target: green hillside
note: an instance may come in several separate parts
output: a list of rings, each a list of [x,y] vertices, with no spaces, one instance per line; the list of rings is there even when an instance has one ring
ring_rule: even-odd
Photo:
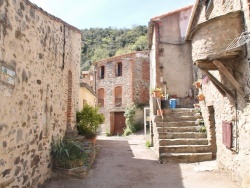
[[[86,29],[82,30],[82,44],[81,65],[81,69],[87,71],[92,62],[102,59],[135,51],[147,50],[147,26],[136,26],[131,29],[117,29],[109,27],[110,28],[94,28]]]

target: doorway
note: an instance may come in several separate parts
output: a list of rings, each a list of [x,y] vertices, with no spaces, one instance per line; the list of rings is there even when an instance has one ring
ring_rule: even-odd
[[[117,135],[115,134],[122,135],[124,132],[124,128],[126,127],[125,120],[124,112],[114,112],[114,130],[113,134]]]

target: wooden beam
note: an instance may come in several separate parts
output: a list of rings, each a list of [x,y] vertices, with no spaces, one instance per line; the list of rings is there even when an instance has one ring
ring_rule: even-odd
[[[236,98],[234,94],[220,82],[209,72],[207,72],[209,71],[205,69],[201,70],[207,75],[215,86],[224,97],[226,92],[227,93],[235,100],[236,100]]]
[[[217,70],[217,67],[210,61],[196,61],[195,64],[196,65],[201,69],[213,70]]]
[[[221,61],[217,60],[213,60],[213,64],[215,64],[220,72],[224,75],[235,88],[238,92],[244,99],[245,95],[245,94],[239,83],[238,83],[228,70],[223,64]]]

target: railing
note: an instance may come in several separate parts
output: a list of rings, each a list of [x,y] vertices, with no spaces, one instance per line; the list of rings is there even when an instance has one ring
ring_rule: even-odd
[[[160,115],[163,121],[163,113],[161,107],[161,105],[159,101],[160,101],[160,98],[156,98],[156,99],[158,106],[158,107],[160,111]]]

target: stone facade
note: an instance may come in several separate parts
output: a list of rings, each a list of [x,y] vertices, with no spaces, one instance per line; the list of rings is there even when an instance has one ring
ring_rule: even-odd
[[[51,146],[52,138],[64,137],[66,130],[74,130],[75,124],[75,114],[78,102],[80,50],[81,52],[81,35],[80,30],[47,13],[27,0],[0,0],[0,107],[0,187],[36,187],[42,184],[45,180],[51,176],[52,161],[51,154]]]
[[[126,54],[119,56],[113,57],[95,62],[96,76],[95,75],[96,81],[96,86],[95,86],[98,99],[99,103],[101,102],[105,104],[100,107],[100,112],[104,114],[106,118],[104,123],[101,128],[101,133],[110,132],[108,133],[114,134],[115,122],[115,113],[125,112],[125,108],[134,102],[136,104],[148,104],[149,98],[149,60],[147,51],[142,51],[140,52],[134,52]],[[99,93],[101,88],[103,92],[102,94]],[[99,95],[103,95],[101,99]]]
[[[202,81],[202,87],[199,92],[205,94],[205,100],[200,102],[202,113],[204,119],[212,149],[217,149],[216,157],[219,167],[227,171],[231,172],[233,180],[237,181],[243,187],[249,187],[250,171],[249,167],[250,163],[250,149],[249,145],[250,131],[250,108],[249,99],[250,89],[248,84],[250,71],[249,66],[249,44],[226,50],[228,46],[235,38],[240,37],[241,33],[249,30],[249,2],[244,0],[235,0],[223,1],[219,0],[207,1],[213,3],[213,7],[203,1],[197,0],[190,23],[187,39],[192,40],[192,44],[193,50],[192,55],[194,63],[204,72],[196,77]],[[231,136],[228,137],[232,139],[232,146],[227,148],[223,142],[223,138],[226,134],[223,130],[223,121],[231,122],[232,127]],[[225,66],[227,70],[233,77],[231,78],[219,67],[214,66],[214,60],[219,60]],[[233,84],[234,79],[239,84],[240,88],[234,86],[238,84]],[[214,83],[213,77],[223,85]]]
[[[192,6],[190,6],[151,19],[149,26],[149,32],[150,58],[150,68],[151,72],[150,83],[150,88],[153,89],[157,87],[161,87],[164,94],[166,85],[166,93],[177,98],[184,98],[188,96],[190,89],[192,89],[193,77],[193,68],[191,56],[191,44],[185,42],[185,34],[187,29],[187,25],[191,14]]]

